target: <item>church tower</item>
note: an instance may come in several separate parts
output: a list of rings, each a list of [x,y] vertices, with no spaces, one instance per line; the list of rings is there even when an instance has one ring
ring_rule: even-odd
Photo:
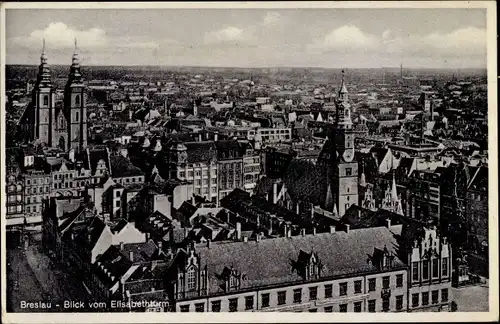
[[[342,69],[342,79],[336,102],[337,117],[335,126],[333,130],[331,152],[330,156],[331,160],[331,182],[334,204],[338,209],[339,216],[342,217],[352,204],[359,204],[358,197],[358,163],[355,159],[354,144],[355,135],[351,118],[351,112],[345,80],[345,73]]]
[[[77,44],[75,38],[75,51],[73,55],[71,69],[65,89],[64,98],[64,106],[66,118],[68,122],[67,128],[68,132],[68,144],[67,149],[75,149],[78,153],[87,147],[87,127],[86,90],[81,73],[77,49]]]
[[[32,94],[32,98],[30,114],[28,121],[30,129],[30,136],[29,140],[33,140],[37,139],[48,146],[53,146],[52,140],[53,132],[52,125],[55,118],[55,90],[51,82],[51,73],[50,68],[47,62],[47,56],[45,52],[45,40],[43,40],[43,46],[37,79]]]

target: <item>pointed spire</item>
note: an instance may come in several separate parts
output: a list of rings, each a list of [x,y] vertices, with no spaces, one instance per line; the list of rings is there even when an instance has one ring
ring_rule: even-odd
[[[363,187],[366,187],[367,183],[366,185],[366,180],[364,167],[364,163],[363,161],[361,165],[362,169],[362,170],[360,178],[359,185]]]
[[[392,175],[392,184],[391,193],[391,197],[393,200],[394,201],[398,200],[397,188],[395,178],[395,173],[393,170]]]
[[[338,211],[336,203],[334,203],[332,213],[337,216],[338,216]]]

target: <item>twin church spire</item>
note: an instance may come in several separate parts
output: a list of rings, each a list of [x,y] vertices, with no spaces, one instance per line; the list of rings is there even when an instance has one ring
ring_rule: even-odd
[[[41,87],[51,87],[51,74],[50,67],[48,63],[48,57],[46,53],[46,44],[45,39],[43,39],[42,48],[42,52],[40,58],[40,62],[38,78],[38,82]],[[80,65],[77,44],[77,40],[75,37],[74,44],[74,52],[72,58],[72,64],[70,70],[69,83],[82,83],[82,76],[80,70]]]

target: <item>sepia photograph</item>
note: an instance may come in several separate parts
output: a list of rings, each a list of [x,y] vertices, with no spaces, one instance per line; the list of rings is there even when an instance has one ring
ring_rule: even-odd
[[[348,317],[309,313],[349,313],[352,319],[377,321],[380,314],[422,321],[422,314],[433,320],[498,319],[497,181],[496,14],[494,1],[452,2],[323,2],[310,4],[293,2],[161,3],[2,3],[1,135],[2,321],[13,323],[88,322],[106,315],[110,322],[196,320],[181,313],[227,313],[225,319],[234,323],[237,318],[261,320],[338,321]],[[211,316],[198,314],[198,321],[209,323]],[[368,319],[354,313],[372,313]]]

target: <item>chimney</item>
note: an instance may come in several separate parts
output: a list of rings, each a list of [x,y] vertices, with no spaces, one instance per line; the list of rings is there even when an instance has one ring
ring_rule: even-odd
[[[256,242],[260,242],[261,236],[260,232],[259,234],[258,232],[256,235]]]
[[[346,233],[349,233],[350,229],[350,224],[345,224],[346,229]]]
[[[276,204],[278,199],[278,185],[275,181],[273,184],[273,204]]]
[[[132,263],[134,260],[134,253],[135,252],[131,251],[129,253],[129,258]]]
[[[299,202],[297,202],[296,207],[296,214],[298,214],[299,216],[300,212],[300,206]]]
[[[292,228],[291,226],[287,226],[287,230],[286,237],[289,238],[292,236]]]
[[[200,132],[198,135],[198,141],[202,142],[200,141],[202,141],[202,136]]]
[[[120,242],[120,250],[122,250],[123,252],[124,246],[124,242]]]
[[[238,241],[241,241],[241,235],[242,237],[241,228],[241,224],[240,222],[236,222],[236,237]]]
[[[330,233],[335,233],[336,231],[336,227],[334,226],[330,226]]]
[[[300,230],[301,236],[306,236],[306,229],[305,228],[301,228]]]
[[[388,218],[386,220],[386,227],[389,228],[391,227],[391,220],[392,219]]]
[[[310,205],[311,210],[310,208],[310,212],[311,220],[314,219],[314,215],[315,213],[314,209],[314,205],[312,202]]]
[[[211,242],[212,244],[211,239],[208,239],[207,242],[207,247],[210,248],[211,248]]]
[[[313,227],[313,235],[316,235],[316,227]]]
[[[216,133],[214,133],[214,141],[217,142],[218,140],[218,134]]]
[[[283,234],[284,237],[287,237],[288,230],[288,226],[285,222],[283,230],[284,231]]]

